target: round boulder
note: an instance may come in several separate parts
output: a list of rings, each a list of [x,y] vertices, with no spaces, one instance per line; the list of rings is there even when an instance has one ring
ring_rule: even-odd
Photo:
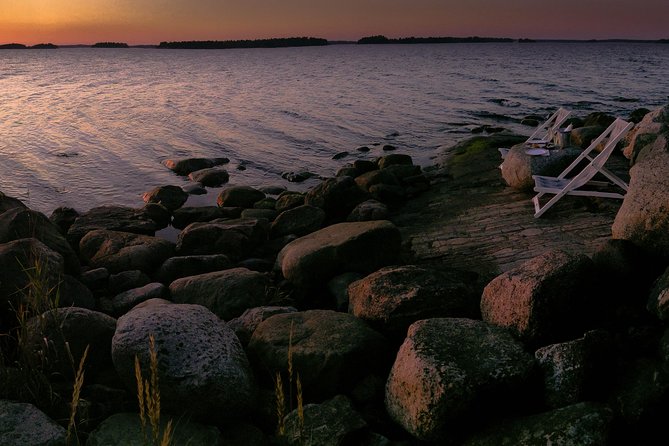
[[[0,400],[0,443],[4,446],[24,446],[28,445],[43,446],[51,446],[66,445],[67,431],[32,404]]]
[[[233,417],[243,415],[253,406],[255,395],[254,382],[248,360],[236,335],[215,315],[201,305],[175,304],[159,299],[152,299],[139,305],[119,319],[112,341],[112,356],[117,373],[129,389],[136,389],[135,370],[135,357],[139,358],[144,376],[148,376],[149,352],[149,334],[154,335],[158,364],[161,402],[168,410],[191,414],[199,418],[215,418],[218,422],[221,415]]]
[[[233,186],[225,189],[218,195],[217,201],[218,207],[231,207],[252,208],[255,203],[265,198],[265,194],[259,190],[249,186]]]
[[[188,200],[188,193],[184,191],[180,186],[168,185],[155,188],[147,193],[143,194],[143,200],[147,203],[157,203],[162,205],[170,211],[173,211],[181,207]]]
[[[169,289],[174,302],[203,305],[223,320],[229,320],[239,316],[247,309],[264,305],[267,301],[267,294],[266,290],[269,284],[267,276],[261,273],[242,268],[230,269],[177,279],[169,285]]]
[[[272,376],[277,372],[287,372],[289,349],[291,354],[294,373],[299,373],[305,393],[311,399],[326,398],[351,389],[354,384],[372,371],[382,368],[387,364],[387,347],[384,337],[370,328],[361,320],[349,314],[325,310],[311,310],[302,312],[279,314],[272,316],[260,323],[253,333],[248,348],[249,354],[255,361],[261,370],[269,370]]]
[[[522,390],[533,373],[534,360],[513,337],[504,329],[473,320],[444,318],[421,320],[411,325],[406,338],[399,351],[387,381],[385,401],[387,410],[391,418],[419,440],[439,441],[463,427],[472,428],[476,426],[463,426],[463,420],[483,424],[487,414],[482,411],[507,410],[516,402],[523,399]]]
[[[271,237],[275,238],[290,234],[302,236],[320,229],[325,219],[325,212],[321,209],[316,207],[305,205],[286,210],[280,213],[272,224],[270,230]]]
[[[329,178],[307,192],[305,199],[305,204],[321,208],[325,211],[327,219],[331,221],[343,221],[355,206],[369,198],[368,194],[359,188],[353,178],[346,176],[341,177]]]
[[[188,175],[190,180],[201,184],[206,187],[218,187],[228,182],[229,178],[229,174],[225,169],[213,167],[192,172]]]
[[[404,336],[409,325],[420,319],[439,317],[476,317],[479,300],[471,283],[471,277],[455,272],[447,272],[423,268],[418,266],[408,265],[385,267],[349,285],[348,289],[349,303],[349,312],[366,321],[374,328],[385,334],[395,336]]]

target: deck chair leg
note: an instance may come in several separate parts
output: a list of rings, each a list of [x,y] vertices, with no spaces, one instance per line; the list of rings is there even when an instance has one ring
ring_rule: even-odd
[[[538,199],[544,194],[542,193],[537,194],[532,200],[534,204],[535,210],[534,218],[539,218],[551,207],[561,198],[566,195],[566,191],[561,191],[554,196],[542,207]]]

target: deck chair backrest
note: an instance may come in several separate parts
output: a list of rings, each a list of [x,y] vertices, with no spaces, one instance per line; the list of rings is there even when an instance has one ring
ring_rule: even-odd
[[[556,112],[551,115],[546,122],[540,125],[528,139],[527,141],[538,139],[546,141],[551,141],[559,129],[571,112],[563,108],[559,108]]]
[[[592,141],[588,147],[556,178],[561,179],[567,178],[572,171],[586,158],[590,162],[586,169],[593,168],[598,171],[601,170],[618,143],[633,126],[633,123],[629,123],[617,117],[616,119],[605,131]],[[593,157],[589,155],[606,139],[605,145],[601,152]]]

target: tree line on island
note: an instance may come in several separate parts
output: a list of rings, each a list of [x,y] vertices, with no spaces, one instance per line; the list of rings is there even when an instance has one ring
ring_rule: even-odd
[[[537,40],[524,38],[518,39],[474,36],[470,37],[415,37],[389,38],[383,35],[375,35],[362,38],[356,41],[329,41],[323,38],[307,37],[299,37],[239,40],[230,40],[184,41],[162,42],[158,45],[130,45],[124,42],[99,42],[92,45],[65,45],[59,47],[78,48],[147,48],[170,49],[221,49],[244,48],[272,48],[318,46],[337,44],[430,44],[453,43],[533,43]],[[0,44],[0,50],[5,49],[56,49],[60,46],[50,43],[42,43],[30,46],[18,43]],[[613,40],[552,40],[556,42],[562,41],[594,43],[601,42],[669,43],[669,39],[649,40],[636,40],[617,39]]]

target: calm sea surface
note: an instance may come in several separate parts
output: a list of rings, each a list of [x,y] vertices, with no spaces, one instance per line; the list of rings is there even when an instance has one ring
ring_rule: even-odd
[[[141,193],[159,185],[189,183],[160,164],[166,159],[177,157],[230,157],[230,184],[283,185],[302,191],[314,182],[297,185],[281,179],[281,172],[306,170],[329,177],[346,161],[381,156],[383,144],[392,144],[422,165],[429,165],[439,146],[452,144],[471,134],[472,127],[488,124],[526,133],[532,130],[509,120],[531,114],[545,115],[559,105],[572,109],[581,117],[592,111],[604,111],[625,117],[637,107],[653,108],[668,103],[666,75],[669,70],[669,45],[618,43],[538,43],[534,44],[449,44],[368,46],[345,45],[308,48],[216,50],[78,49],[0,51],[0,191],[23,200],[30,207],[48,213],[58,206],[71,206],[81,211],[106,203],[142,207]],[[215,204],[216,190],[194,199],[192,204]],[[333,155],[346,150],[352,154],[341,160],[332,160]],[[365,144],[373,149],[367,155],[354,150]]]

